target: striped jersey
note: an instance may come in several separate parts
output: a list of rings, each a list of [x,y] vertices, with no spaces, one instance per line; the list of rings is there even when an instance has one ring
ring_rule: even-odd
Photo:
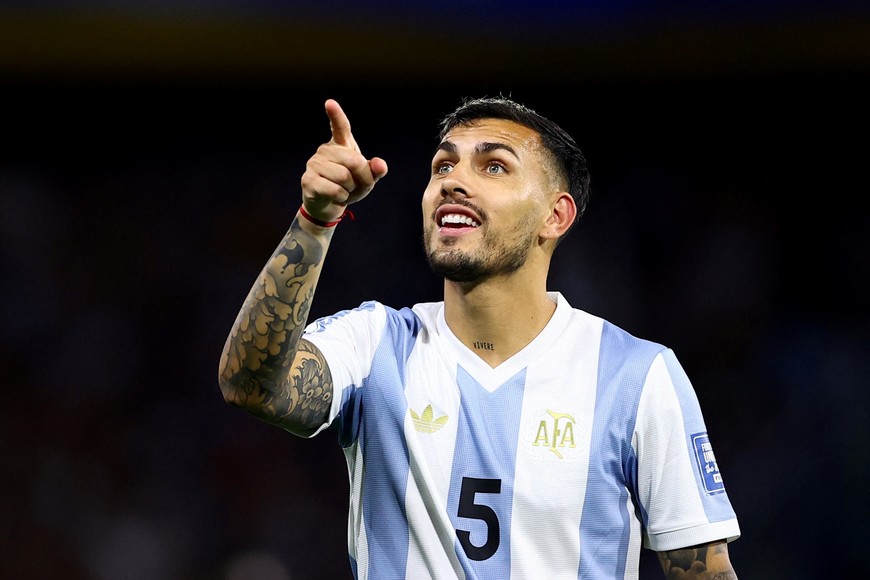
[[[726,493],[695,392],[671,349],[639,339],[602,319],[572,307],[560,293],[551,292],[557,310],[541,333],[522,350],[493,369],[457,339],[446,324],[442,302],[423,303],[399,311],[374,301],[310,323],[303,335],[323,352],[334,380],[334,394],[328,419],[318,431],[335,429],[347,460],[350,483],[348,547],[354,577],[361,580],[422,579],[637,579],[641,547],[664,551],[740,536],[738,523]]]

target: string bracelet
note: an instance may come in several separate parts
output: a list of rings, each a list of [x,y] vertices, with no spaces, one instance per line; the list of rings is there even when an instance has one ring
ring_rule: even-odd
[[[325,227],[335,227],[346,216],[355,221],[355,216],[347,207],[344,212],[334,221],[325,221],[315,218],[305,210],[304,206],[300,206],[299,212],[304,218],[318,226]]]

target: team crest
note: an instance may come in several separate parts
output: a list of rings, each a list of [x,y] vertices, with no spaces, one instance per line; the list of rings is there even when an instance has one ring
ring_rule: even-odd
[[[547,409],[529,422],[526,427],[526,447],[534,457],[541,460],[550,461],[562,461],[574,459],[579,453],[581,442],[585,440],[585,436],[581,433],[582,429],[573,414]]]

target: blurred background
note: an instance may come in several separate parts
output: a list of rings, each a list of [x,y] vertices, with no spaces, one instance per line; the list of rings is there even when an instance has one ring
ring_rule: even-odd
[[[0,579],[137,580],[274,580],[347,579],[347,467],[331,431],[305,442],[224,404],[215,378],[225,338],[250,285],[286,230],[300,202],[299,180],[307,158],[330,136],[322,101],[333,96],[344,106],[364,154],[386,158],[391,172],[337,232],[312,314],[319,317],[373,298],[397,307],[440,298],[442,284],[427,271],[420,244],[419,198],[427,181],[437,122],[466,96],[509,95],[559,122],[574,135],[590,161],[593,194],[587,215],[558,250],[550,281],[572,304],[674,349],[694,383],[743,536],[730,549],[741,580],[864,577],[868,520],[868,301],[870,282],[867,188],[870,4],[854,1],[603,2],[446,0],[440,2],[223,0],[124,1],[3,0],[0,4],[0,362],[4,377],[0,422]],[[661,578],[651,554],[644,554],[644,578]]]

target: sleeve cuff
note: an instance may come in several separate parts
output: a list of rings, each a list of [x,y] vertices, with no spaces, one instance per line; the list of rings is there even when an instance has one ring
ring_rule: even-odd
[[[737,519],[730,519],[718,522],[708,523],[678,530],[654,534],[646,534],[644,540],[644,547],[659,552],[674,550],[707,543],[718,540],[725,539],[728,543],[735,540],[741,535]]]

